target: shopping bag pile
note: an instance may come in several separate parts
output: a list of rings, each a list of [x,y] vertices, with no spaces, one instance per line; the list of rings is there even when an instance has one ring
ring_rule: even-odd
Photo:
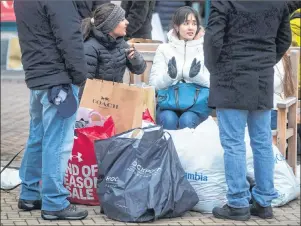
[[[99,205],[99,199],[96,193],[98,170],[94,149],[94,141],[106,139],[124,131],[138,127],[146,127],[154,125],[155,97],[155,90],[151,87],[137,87],[133,85],[116,83],[100,80],[88,80],[85,85],[85,87],[76,119],[76,125],[74,145],[68,164],[65,180],[65,185],[70,192],[70,202],[74,203],[90,205]]]

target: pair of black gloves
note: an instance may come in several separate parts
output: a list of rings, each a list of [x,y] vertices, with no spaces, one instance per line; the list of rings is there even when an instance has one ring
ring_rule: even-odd
[[[177,77],[177,69],[175,57],[173,57],[169,60],[168,65],[168,73],[171,78],[174,79]],[[189,77],[192,78],[196,76],[200,71],[201,67],[200,61],[197,61],[195,57],[192,63],[190,68]]]

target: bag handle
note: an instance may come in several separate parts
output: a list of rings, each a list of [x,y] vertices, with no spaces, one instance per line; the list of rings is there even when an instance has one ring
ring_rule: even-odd
[[[194,101],[192,105],[184,109],[181,109],[179,105],[179,88],[180,87],[176,86],[174,88],[174,93],[175,97],[176,105],[179,109],[183,111],[187,111],[188,110],[194,106],[196,102],[200,92],[200,88],[196,88],[195,92]]]

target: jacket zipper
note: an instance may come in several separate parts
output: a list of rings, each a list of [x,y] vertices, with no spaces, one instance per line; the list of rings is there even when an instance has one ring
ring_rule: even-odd
[[[182,69],[182,79],[184,82],[184,73],[183,75],[184,68],[186,61],[186,47],[187,43],[185,40],[184,54],[184,61]]]

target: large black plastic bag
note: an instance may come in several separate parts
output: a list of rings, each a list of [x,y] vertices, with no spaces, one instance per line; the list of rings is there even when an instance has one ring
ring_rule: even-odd
[[[181,165],[172,140],[169,134],[165,133],[161,127],[154,127],[136,130],[132,130],[105,140],[95,141],[95,150],[99,167],[98,194],[104,212],[109,218],[120,221],[129,222],[143,222],[155,220],[160,218],[177,217],[190,210],[196,205],[199,200],[196,192],[185,177],[185,173]]]

